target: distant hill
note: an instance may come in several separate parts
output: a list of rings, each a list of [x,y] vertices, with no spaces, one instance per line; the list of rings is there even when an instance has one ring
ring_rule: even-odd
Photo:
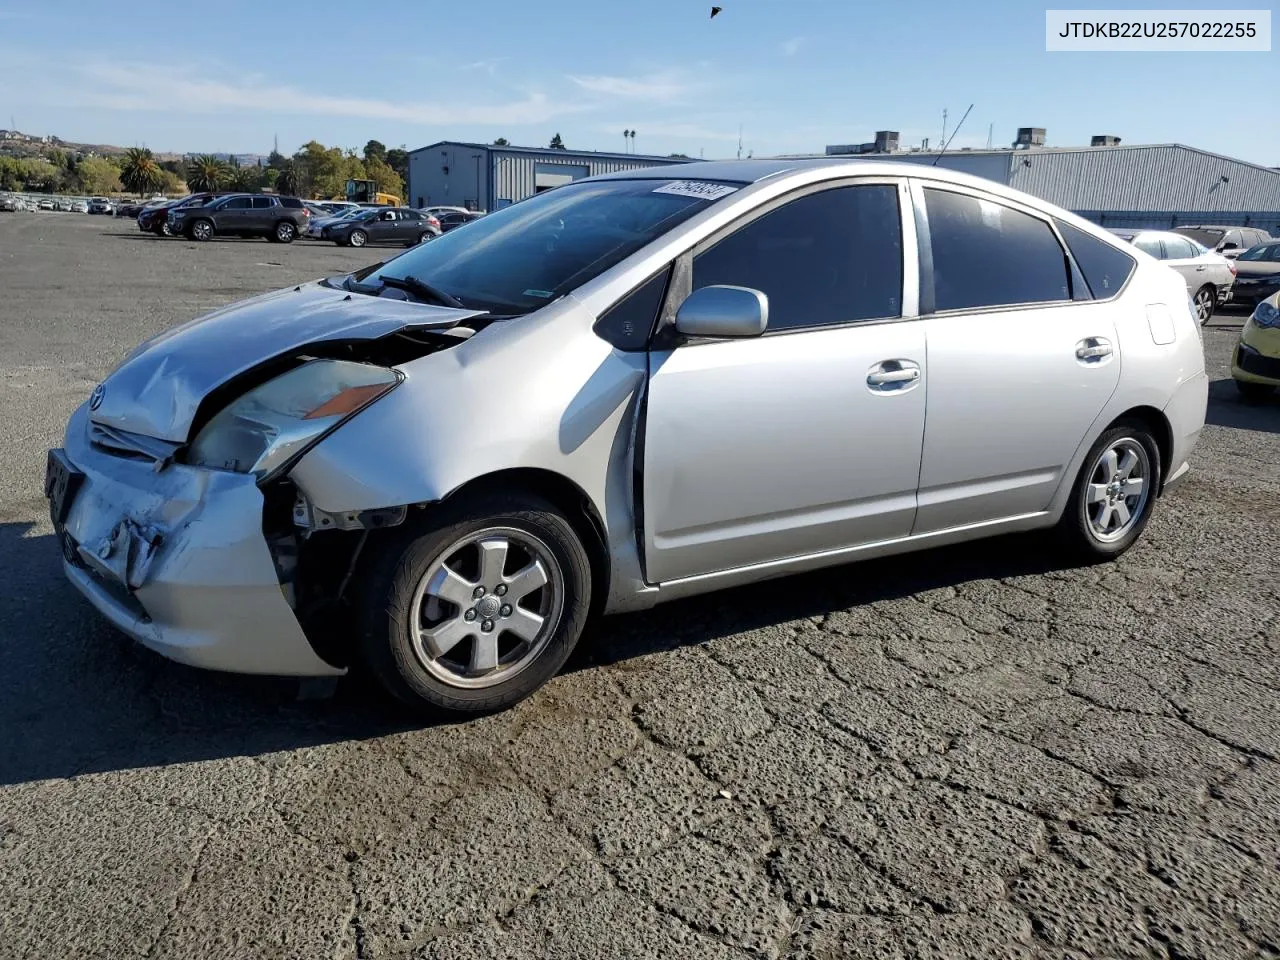
[[[67,141],[53,135],[38,135],[24,133],[20,131],[0,129],[0,153],[21,156],[41,155],[55,149],[74,153],[116,156],[123,154],[129,148],[124,146]],[[241,166],[256,165],[260,162],[266,165],[268,154],[235,154],[220,152],[212,155],[230,162],[233,158]],[[155,151],[157,161],[175,161],[182,160],[191,154]]]

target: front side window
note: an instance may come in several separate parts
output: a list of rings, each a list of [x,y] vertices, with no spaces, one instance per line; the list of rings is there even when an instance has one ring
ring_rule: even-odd
[[[935,307],[938,311],[1071,300],[1065,253],[1047,222],[994,201],[927,187],[924,191],[932,252]]]
[[[479,219],[465,231],[446,232],[428,244],[415,247],[369,273],[355,275],[360,284],[377,284],[380,277],[420,279],[470,307],[505,314],[523,313],[540,308],[579,287],[717,201],[739,189],[740,185],[690,181],[642,180],[605,180],[566,184]]]
[[[902,239],[897,187],[892,185],[865,185],[833,188],[804,196],[764,214],[694,258],[692,288],[725,284],[754,288],[767,294],[769,307],[768,329],[772,331],[900,316],[902,299]]]

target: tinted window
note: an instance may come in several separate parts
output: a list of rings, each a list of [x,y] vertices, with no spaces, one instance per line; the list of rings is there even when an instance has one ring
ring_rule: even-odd
[[[225,202],[222,209],[249,209],[251,205],[251,198],[247,197],[234,197]]]
[[[477,308],[509,313],[535,310],[591,280],[738,187],[663,180],[604,180],[568,184],[533,196],[476,221],[467,231],[452,231],[391,260],[368,275],[357,275],[364,284],[376,284],[383,270],[390,276],[419,278]]]
[[[1168,236],[1164,239],[1165,259],[1188,259],[1197,256],[1199,252],[1193,242],[1183,237]]]
[[[403,220],[418,220],[422,219],[421,215],[419,212],[411,210],[401,210],[399,213],[399,218]]]
[[[280,198],[280,202],[283,206],[291,208],[301,208],[305,206],[309,208],[314,205],[305,205],[300,199],[293,197],[285,197]]]
[[[1163,258],[1163,252],[1159,238],[1146,235],[1142,235],[1133,241],[1135,247],[1158,259]]]
[[[252,198],[252,207],[255,209],[263,209],[272,207],[274,205],[272,198],[263,196],[256,196]]]
[[[1176,232],[1190,237],[1212,250],[1224,239],[1224,231],[1220,229],[1180,228]]]
[[[719,284],[741,285],[761,290],[769,297],[769,330],[776,330],[901,315],[902,245],[897,188],[889,184],[837,188],[799,198],[758,218],[693,259],[692,289]]]
[[[620,349],[631,351],[644,349],[657,319],[667,285],[669,268],[664,269],[643,283],[602,315],[593,328],[596,334]]]
[[[1065,255],[1048,223],[993,201],[927,188],[925,193],[932,253],[935,309],[942,310],[1068,300],[1070,293]]]
[[[1134,269],[1135,261],[1121,249],[1061,221],[1057,221],[1057,225],[1094,297],[1098,299],[1106,299],[1116,294],[1124,285]]]

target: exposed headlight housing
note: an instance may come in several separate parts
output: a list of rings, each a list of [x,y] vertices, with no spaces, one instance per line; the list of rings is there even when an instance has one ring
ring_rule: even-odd
[[[395,369],[342,360],[313,359],[253,389],[221,410],[202,428],[188,450],[187,461],[192,464],[254,475],[260,482],[290,463],[340,424],[396,386],[403,378]]]
[[[1267,300],[1262,300],[1256,307],[1251,318],[1252,322],[1258,327],[1280,327],[1280,309],[1273,305]]]

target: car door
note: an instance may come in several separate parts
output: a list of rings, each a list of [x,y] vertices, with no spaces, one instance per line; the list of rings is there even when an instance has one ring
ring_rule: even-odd
[[[256,233],[266,234],[271,232],[275,222],[280,214],[279,203],[276,198],[265,196],[253,196],[249,222],[250,229]]]
[[[215,219],[216,227],[219,233],[228,234],[242,234],[249,230],[252,218],[252,197],[230,197],[217,212]]]
[[[396,239],[402,242],[406,242],[417,239],[423,227],[423,222],[416,211],[405,209],[395,211],[397,218],[395,222],[396,234]]]
[[[370,241],[376,243],[383,243],[395,240],[397,228],[396,221],[396,211],[389,209],[384,209],[379,211],[375,217],[368,223],[368,230]]]
[[[1188,290],[1192,294],[1207,283],[1216,283],[1218,278],[1210,275],[1216,272],[1211,269],[1209,259],[1201,254],[1208,252],[1200,249],[1188,238],[1172,234],[1166,234],[1161,238],[1162,246],[1161,258],[1166,265],[1172,268],[1182,275],[1187,284]]]
[[[1112,303],[1094,301],[1048,219],[1032,209],[973,189],[923,180],[913,183],[913,194],[922,213],[920,306],[928,345],[927,414],[914,534],[921,534],[1035,514],[1047,509],[1078,446],[1117,388],[1120,364]]]
[[[647,580],[663,582],[906,536],[912,525],[924,422],[925,341],[920,323],[915,320],[915,258],[902,259],[914,238],[903,182],[880,178],[807,190],[752,212],[683,257],[672,297],[710,285],[739,285],[761,290],[769,299],[767,329],[761,337],[657,344],[652,351],[643,438],[643,532]]]

